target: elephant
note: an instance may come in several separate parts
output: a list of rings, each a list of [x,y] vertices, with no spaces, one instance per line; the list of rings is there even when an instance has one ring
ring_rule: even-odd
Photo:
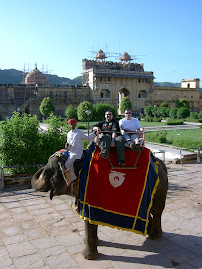
[[[61,169],[60,171],[59,162],[63,165],[65,161],[61,157],[55,156],[48,161],[46,166],[38,170],[33,176],[31,181],[32,187],[38,191],[46,192],[50,191],[50,199],[53,199],[53,195],[54,196],[73,193],[77,199],[78,193],[78,187],[79,183],[76,179],[75,183],[68,186],[65,181]],[[153,199],[153,203],[149,213],[149,222],[147,228],[147,233],[150,239],[159,239],[162,235],[161,220],[161,216],[164,209],[167,194],[168,186],[168,182],[167,169],[165,165],[161,160],[156,158],[158,162],[158,169],[159,183],[155,194]],[[99,254],[97,249],[98,241],[98,226],[94,224],[90,224],[87,220],[84,220],[85,226],[85,237],[84,239],[85,247],[82,253],[85,259],[96,259]],[[77,176],[82,164],[82,160],[76,160],[74,164],[75,173]]]

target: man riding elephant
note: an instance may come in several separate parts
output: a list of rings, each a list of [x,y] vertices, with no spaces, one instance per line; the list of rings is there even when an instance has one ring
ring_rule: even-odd
[[[68,173],[69,168],[70,170],[70,174],[67,178],[66,180],[69,185],[75,180],[77,179],[77,176],[75,174],[73,164],[75,161],[76,160],[81,159],[81,158],[83,154],[83,147],[82,140],[89,141],[93,140],[96,136],[97,131],[96,130],[91,134],[88,136],[85,135],[82,130],[76,129],[76,125],[77,123],[76,119],[72,119],[74,118],[68,120],[68,124],[69,124],[71,130],[67,133],[67,139],[66,146],[65,146],[69,151],[69,157],[65,163],[64,167],[63,168],[64,173]]]
[[[124,166],[125,166],[125,148],[124,144],[125,144],[123,136],[121,135],[118,121],[114,120],[113,118],[113,114],[111,110],[109,110],[105,112],[105,121],[102,121],[94,125],[92,129],[95,132],[103,133],[102,134],[100,141],[100,150],[101,148],[100,157],[101,157],[105,159],[108,159],[110,154],[110,146],[116,148],[117,161],[119,165]]]

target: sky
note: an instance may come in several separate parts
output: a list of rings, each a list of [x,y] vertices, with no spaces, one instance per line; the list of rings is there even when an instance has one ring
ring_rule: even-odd
[[[72,79],[82,75],[82,58],[93,59],[100,48],[104,50],[110,61],[119,61],[119,56],[126,51],[132,56],[134,62],[144,64],[144,70],[154,72],[155,82],[179,82],[183,79],[202,78],[202,24],[201,20],[202,4],[201,0],[107,0],[98,1],[92,0],[36,0],[32,1],[18,0],[0,1],[0,69],[12,69],[31,71],[35,68],[36,63],[39,70],[50,74]]]

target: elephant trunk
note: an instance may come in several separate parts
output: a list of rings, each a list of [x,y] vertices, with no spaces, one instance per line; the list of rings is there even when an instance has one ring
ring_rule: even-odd
[[[46,192],[50,190],[50,183],[49,183],[45,181],[44,172],[45,167],[43,167],[37,171],[33,176],[31,181],[32,187],[38,191]]]

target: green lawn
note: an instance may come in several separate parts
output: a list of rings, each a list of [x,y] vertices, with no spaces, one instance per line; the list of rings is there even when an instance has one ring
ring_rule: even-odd
[[[202,143],[202,128],[198,128],[200,129],[196,129],[180,130],[176,130],[168,131],[167,134],[167,138],[168,140],[172,140],[177,137],[177,138],[186,139],[196,140]]]
[[[178,147],[189,148],[196,148],[201,146],[202,148],[202,128],[198,128],[200,129],[176,130],[164,131],[155,131],[146,133],[146,141],[151,142],[155,142],[155,140],[153,140],[161,134],[166,134],[166,140],[165,144],[168,144],[173,145]]]
[[[140,121],[141,126],[144,127],[150,127],[157,126],[161,126],[165,125],[166,126],[167,125],[166,122],[152,122]]]

